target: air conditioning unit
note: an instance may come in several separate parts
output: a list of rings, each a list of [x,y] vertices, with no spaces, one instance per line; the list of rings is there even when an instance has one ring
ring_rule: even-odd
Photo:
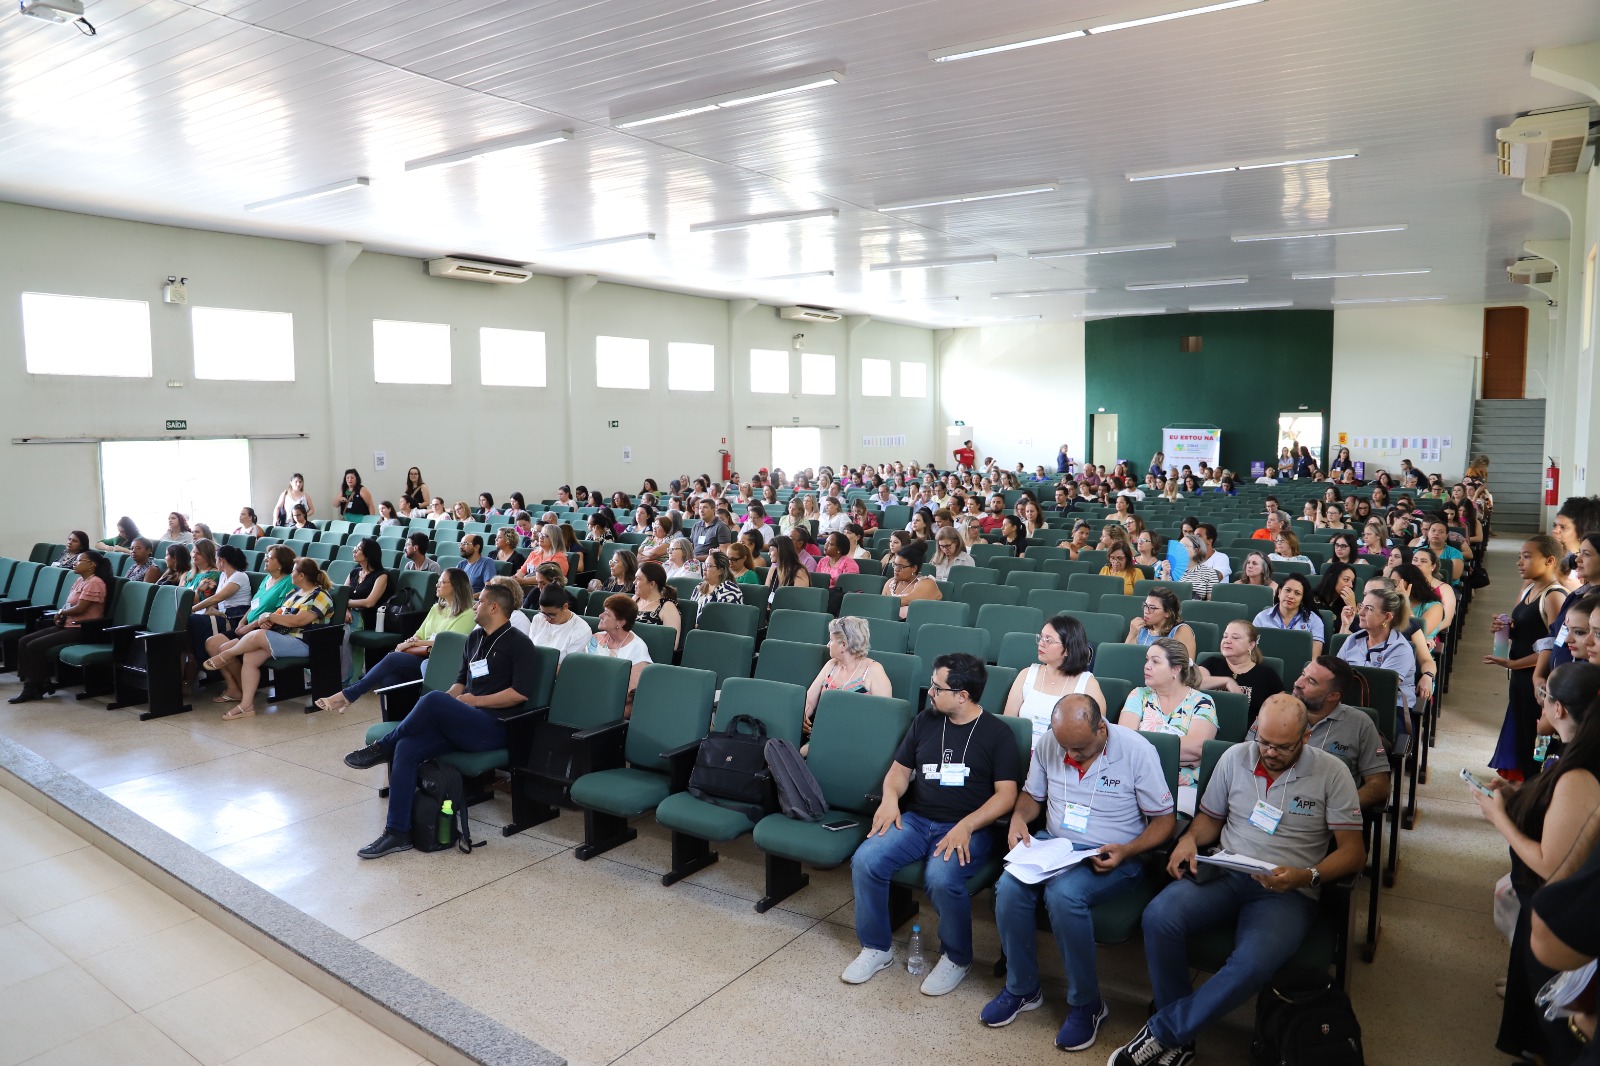
[[[1538,257],[1529,257],[1517,261],[1507,268],[1508,276],[1513,283],[1524,285],[1539,285],[1551,283],[1555,278],[1559,269],[1557,264],[1550,260]]]
[[[444,257],[427,261],[428,273],[433,276],[500,284],[518,284],[529,280],[535,273],[525,266],[455,257]]]
[[[1497,130],[1499,174],[1519,178],[1539,178],[1552,175],[1580,173],[1592,166],[1594,151],[1589,141],[1590,111],[1586,106],[1519,117],[1509,126]]]
[[[791,306],[778,309],[781,319],[818,323],[833,323],[841,321],[843,317],[840,313],[826,309],[804,306]]]

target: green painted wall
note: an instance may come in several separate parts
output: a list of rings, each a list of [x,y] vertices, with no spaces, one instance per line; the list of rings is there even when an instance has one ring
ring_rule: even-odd
[[[1085,335],[1086,423],[1092,437],[1094,415],[1100,411],[1118,414],[1119,451],[1141,472],[1160,445],[1160,431],[1167,425],[1186,423],[1216,424],[1222,431],[1221,465],[1246,474],[1252,459],[1275,459],[1277,418],[1281,413],[1300,410],[1329,414],[1332,363],[1333,313],[1320,310],[1277,310],[1116,318],[1087,322]],[[1179,351],[1180,338],[1193,335],[1203,337],[1202,352],[1188,355]]]

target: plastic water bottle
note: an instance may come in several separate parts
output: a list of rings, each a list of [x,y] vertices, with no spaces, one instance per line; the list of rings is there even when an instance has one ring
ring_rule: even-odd
[[[914,976],[924,976],[929,970],[927,959],[924,953],[920,924],[913,925],[909,941],[908,952],[906,967],[908,973]]]
[[[442,802],[438,824],[438,844],[445,846],[450,845],[454,815],[453,801],[446,799]]]
[[[1495,630],[1493,638],[1492,656],[1505,658],[1509,654],[1510,640],[1509,630],[1510,620],[1507,615],[1501,614],[1496,617],[1502,627]]]
[[[1542,734],[1537,736],[1533,755],[1534,761],[1541,764],[1546,761],[1551,743],[1551,736]]]

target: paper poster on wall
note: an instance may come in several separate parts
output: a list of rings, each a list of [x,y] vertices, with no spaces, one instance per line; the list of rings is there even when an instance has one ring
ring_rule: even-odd
[[[1220,452],[1220,431],[1212,428],[1198,428],[1168,427],[1163,430],[1163,451],[1169,464],[1179,466],[1186,464],[1194,466],[1202,461],[1214,465],[1218,463]]]
[[[1349,434],[1345,432],[1341,432],[1337,434],[1337,442],[1339,446],[1349,446],[1350,442]]]
[[[1446,436],[1440,438],[1440,448],[1453,448],[1453,441],[1452,437]]]

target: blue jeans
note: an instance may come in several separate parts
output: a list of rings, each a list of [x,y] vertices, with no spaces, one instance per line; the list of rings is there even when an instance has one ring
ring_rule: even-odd
[[[453,751],[480,752],[504,748],[507,742],[505,726],[499,718],[489,712],[466,705],[446,693],[435,691],[424,695],[401,723],[379,743],[393,750],[386,828],[391,832],[406,833],[410,830],[417,769],[422,762]]]
[[[1157,1011],[1148,1021],[1152,1033],[1164,1046],[1180,1046],[1192,1043],[1201,1028],[1251,999],[1297,951],[1313,921],[1317,903],[1299,892],[1276,893],[1264,888],[1243,872],[1223,871],[1222,876],[1204,885],[1182,879],[1167,886],[1146,909],[1142,918],[1146,953]],[[1197,991],[1192,989],[1187,951],[1187,936],[1236,921],[1235,948],[1223,967]]]
[[[1135,887],[1146,872],[1142,863],[1133,857],[1107,873],[1096,872],[1087,860],[1040,884],[1030,885],[1004,874],[996,886],[995,910],[998,929],[1007,962],[1007,990],[1026,998],[1039,990],[1036,912],[1041,897],[1049,915],[1052,931],[1065,966],[1069,1007],[1099,1004],[1100,1000],[1091,907]]]
[[[949,860],[933,856],[934,847],[956,823],[935,823],[911,811],[902,813],[900,830],[891,826],[885,835],[868,838],[856,851],[851,861],[855,901],[856,930],[863,947],[887,951],[893,946],[888,906],[889,880],[896,871],[920,859],[926,859],[925,889],[938,914],[941,949],[957,966],[972,964],[971,899],[966,887],[967,874],[991,855],[994,835],[985,827],[972,835],[969,847],[970,862],[962,866],[954,855]]]
[[[422,679],[426,660],[404,652],[391,651],[378,663],[370,668],[359,681],[342,691],[348,702],[354,703],[370,691]]]

